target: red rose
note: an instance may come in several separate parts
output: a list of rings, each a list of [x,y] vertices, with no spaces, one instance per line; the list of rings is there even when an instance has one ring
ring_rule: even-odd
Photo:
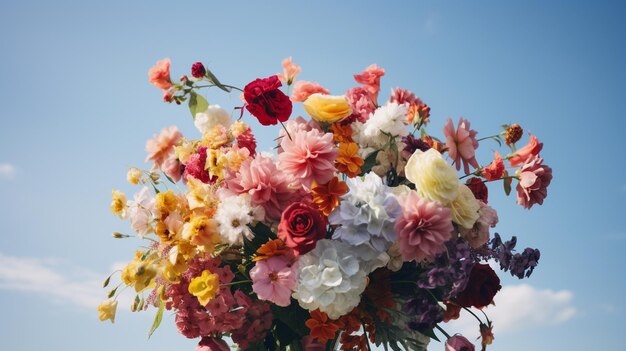
[[[486,204],[488,203],[488,188],[480,178],[472,177],[466,181],[466,184],[472,192],[477,200],[480,200]]]
[[[501,288],[500,279],[489,265],[476,263],[472,269],[465,290],[458,294],[456,301],[460,306],[465,307],[473,306],[477,308],[481,308],[490,304],[496,294]]]
[[[291,114],[292,110],[292,101],[282,91],[278,89],[282,84],[277,76],[275,75],[267,78],[257,79],[253,81],[244,87],[244,98],[246,102],[246,108],[251,114],[257,118],[262,125],[276,125],[278,121],[283,122],[287,121]]]
[[[290,205],[282,212],[281,221],[278,227],[278,236],[286,245],[294,250],[297,255],[302,255],[312,250],[315,246],[317,241],[326,237],[326,220],[321,212],[305,203],[298,202]]]

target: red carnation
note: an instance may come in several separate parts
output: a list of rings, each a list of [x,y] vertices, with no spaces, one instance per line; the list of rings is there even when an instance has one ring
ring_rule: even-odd
[[[465,290],[458,294],[456,301],[461,307],[469,307],[473,306],[477,308],[482,308],[492,303],[494,297],[501,288],[500,279],[489,265],[476,263],[472,268]]]
[[[200,78],[204,77],[206,73],[206,69],[205,68],[201,62],[197,62],[193,64],[191,68],[191,72],[192,76],[196,78]]]
[[[312,207],[305,203],[300,202],[296,202],[287,207],[283,212],[281,217],[281,221],[278,227],[278,236],[288,247],[293,248],[297,255],[305,254],[315,248],[316,242],[326,236],[326,220],[322,213],[317,209]]]
[[[466,181],[466,184],[472,192],[477,200],[480,200],[486,204],[488,203],[488,188],[481,179],[476,177],[472,177]]]
[[[246,102],[246,108],[251,114],[257,118],[262,125],[276,125],[279,121],[283,122],[287,121],[291,114],[292,110],[292,103],[288,96],[278,89],[282,84],[277,76],[275,75],[267,78],[257,79],[251,82],[244,87],[244,98]]]

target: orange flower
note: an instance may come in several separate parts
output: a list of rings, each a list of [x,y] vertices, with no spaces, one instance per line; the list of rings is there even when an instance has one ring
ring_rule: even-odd
[[[347,143],[354,142],[352,138],[352,130],[350,125],[342,125],[341,122],[337,122],[330,125],[330,130],[333,134],[334,142],[339,143]]]
[[[493,330],[493,326],[492,326],[490,321],[489,320],[488,325],[486,324],[481,323],[480,326],[480,331],[482,339],[481,343],[484,350],[486,347],[486,345],[491,345],[494,339]]]
[[[313,197],[313,201],[323,213],[327,217],[339,204],[339,197],[347,193],[348,189],[347,184],[335,177],[328,182],[328,183],[320,185],[315,184],[312,189]]]
[[[351,178],[355,177],[361,173],[360,167],[364,164],[364,160],[358,156],[358,151],[359,149],[357,143],[339,143],[339,150],[338,154],[336,158],[336,165],[338,170],[346,175]]]
[[[311,318],[305,322],[306,326],[311,330],[310,336],[323,343],[325,343],[329,340],[333,339],[339,329],[339,325],[334,321],[329,319],[326,313],[322,312],[318,309],[310,312]]]
[[[253,261],[258,261],[270,258],[271,257],[281,255],[286,255],[290,253],[290,249],[286,246],[282,240],[278,239],[274,239],[264,244],[257,250],[257,254]]]

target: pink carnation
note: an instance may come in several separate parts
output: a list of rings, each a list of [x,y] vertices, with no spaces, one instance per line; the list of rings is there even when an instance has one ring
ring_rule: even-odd
[[[454,228],[451,221],[451,213],[450,209],[443,206],[436,202],[419,197],[416,192],[412,191],[401,201],[402,209],[402,216],[396,220],[395,229],[398,234],[398,242],[404,262],[414,260],[417,262],[424,260],[432,260],[439,253],[445,250],[444,242],[450,239],[450,234]]]
[[[354,75],[354,79],[359,83],[363,85],[368,92],[372,101],[376,102],[380,88],[380,79],[385,73],[384,69],[380,68],[376,64],[372,64],[365,69],[361,74]]]
[[[346,93],[346,97],[353,111],[352,115],[345,119],[344,122],[348,123],[357,120],[364,123],[368,120],[371,113],[373,113],[376,108],[376,104],[374,100],[371,99],[366,89],[362,87],[356,87],[349,89]]]
[[[336,170],[334,163],[338,151],[335,147],[332,133],[325,133],[313,130],[307,132],[303,131],[299,131],[291,135],[291,139],[288,137],[283,137],[281,141],[281,147],[283,151],[279,156],[279,161],[281,170],[296,177],[304,185],[309,186],[314,180],[319,184],[325,184],[333,178]]]
[[[538,156],[539,152],[543,149],[543,143],[540,143],[536,137],[530,134],[530,139],[529,143],[525,146],[516,151],[513,156],[508,159],[512,167],[515,167],[520,164],[533,157]]]
[[[478,142],[476,139],[477,131],[470,129],[470,122],[460,117],[456,132],[451,118],[448,121],[444,127],[443,132],[446,138],[446,145],[450,156],[454,161],[457,170],[460,170],[461,162],[463,163],[465,174],[470,174],[469,165],[477,169],[479,166],[475,157],[475,151],[478,147]]]
[[[398,88],[394,88],[391,93],[390,102],[395,102],[399,104],[419,105],[423,105],[423,101],[413,93],[409,90]]]
[[[223,340],[218,338],[212,337],[203,337],[199,343],[199,346],[194,351],[230,351],[228,344]]]
[[[535,204],[542,205],[544,200],[547,195],[547,189],[552,179],[552,171],[551,167],[542,164],[544,160],[538,156],[534,156],[534,158],[528,159],[518,172],[519,174],[519,182],[517,186],[517,203],[527,209],[529,209]]]
[[[238,195],[244,193],[251,195],[251,202],[253,206],[262,206],[265,210],[266,220],[273,221],[279,221],[283,210],[292,203],[301,199],[301,194],[298,190],[302,187],[295,181],[293,177],[278,169],[273,160],[267,156],[257,155],[257,158],[245,160],[242,164],[238,173],[233,177],[225,180],[228,190]]]
[[[148,74],[150,83],[156,86],[161,89],[166,90],[173,86],[170,77],[170,58],[165,58],[165,59],[157,61],[156,65],[150,69]]]
[[[178,130],[176,126],[171,126],[171,127],[162,129],[159,135],[154,135],[152,139],[148,140],[146,144],[146,150],[149,154],[144,162],[154,161],[152,171],[156,170],[161,168],[164,162],[170,158],[175,154],[174,147],[182,138],[183,136]]]
[[[261,300],[267,300],[276,304],[276,305],[286,307],[291,303],[291,295],[296,285],[296,276],[295,267],[290,265],[288,260],[280,256],[274,256],[264,260],[258,261],[255,266],[250,272],[250,276],[253,282],[252,286],[253,290]]]
[[[306,81],[299,81],[295,83],[290,99],[294,102],[303,102],[311,95],[315,93],[325,94],[326,95],[330,94],[330,91],[324,88],[317,83]]]
[[[197,152],[189,157],[183,175],[183,179],[186,183],[188,176],[192,176],[197,179],[205,183],[212,183],[216,181],[217,177],[211,177],[205,169],[206,162],[207,156],[207,147],[203,146],[197,148]]]
[[[282,61],[281,65],[283,66],[284,73],[277,73],[278,78],[282,81],[289,85],[294,81],[296,76],[301,72],[301,67],[292,62],[292,57],[290,56]]]

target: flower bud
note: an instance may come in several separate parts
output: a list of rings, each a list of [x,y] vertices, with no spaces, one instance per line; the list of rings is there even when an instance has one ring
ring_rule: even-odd
[[[523,130],[521,126],[517,124],[513,124],[509,126],[508,125],[505,131],[505,141],[507,145],[511,145],[520,140],[523,135]]]
[[[193,64],[191,68],[191,73],[193,77],[198,78],[202,78],[204,77],[206,73],[206,69],[205,68],[201,62],[197,62]]]

